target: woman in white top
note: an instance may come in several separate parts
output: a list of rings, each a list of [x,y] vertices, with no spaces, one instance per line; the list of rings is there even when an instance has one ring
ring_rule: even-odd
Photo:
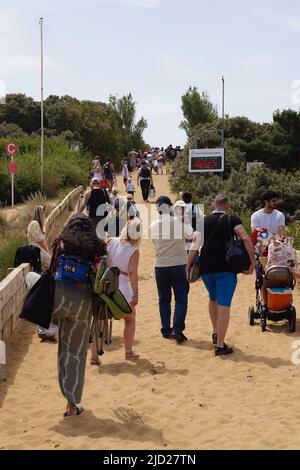
[[[127,188],[127,181],[130,176],[128,168],[127,162],[128,161],[124,160],[122,162],[122,170],[123,182],[125,186],[125,191]]]
[[[103,180],[103,169],[99,159],[99,157],[94,157],[96,158],[92,161],[91,168],[91,178],[95,177],[99,179],[99,181]]]
[[[27,229],[27,234],[28,244],[40,248],[40,250],[42,269],[44,270],[49,268],[51,260],[51,256],[48,247],[45,232],[45,208],[42,206],[36,206],[33,219],[30,223]]]
[[[136,306],[138,305],[138,275],[139,253],[138,246],[140,242],[141,230],[140,222],[137,218],[128,221],[126,225],[121,232],[120,237],[111,239],[107,243],[107,265],[120,268],[119,288],[122,293],[132,308],[132,314],[128,315],[124,318],[124,338],[125,360],[136,360],[140,357],[132,350],[135,331]],[[93,346],[92,351],[91,364],[100,364],[97,355],[97,348]]]

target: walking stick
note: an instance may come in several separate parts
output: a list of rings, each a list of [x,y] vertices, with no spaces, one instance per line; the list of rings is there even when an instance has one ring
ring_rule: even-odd
[[[103,308],[101,309],[100,318],[100,330],[99,334],[100,342],[100,348],[98,351],[98,355],[102,356],[104,353],[103,347],[104,337],[105,319],[103,319]]]

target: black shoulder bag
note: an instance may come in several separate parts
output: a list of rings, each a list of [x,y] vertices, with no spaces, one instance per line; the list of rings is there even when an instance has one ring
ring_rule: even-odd
[[[58,244],[54,248],[50,266],[48,270],[44,272],[28,293],[26,297],[19,317],[44,328],[48,329],[51,322],[51,317],[54,305],[55,287],[55,277],[57,260]]]
[[[232,272],[237,274],[249,270],[251,263],[248,253],[246,249],[242,240],[238,239],[233,230],[230,222],[230,218],[228,215],[228,225],[230,236],[230,240],[226,244],[226,262]]]

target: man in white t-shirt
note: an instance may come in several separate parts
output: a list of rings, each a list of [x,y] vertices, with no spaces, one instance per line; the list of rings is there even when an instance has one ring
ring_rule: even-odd
[[[263,228],[267,229],[270,234],[281,237],[284,236],[285,230],[285,215],[276,209],[278,205],[279,199],[278,193],[272,191],[268,191],[262,195],[262,203],[264,207],[256,212],[251,216],[251,228],[253,233],[257,228],[261,229]]]

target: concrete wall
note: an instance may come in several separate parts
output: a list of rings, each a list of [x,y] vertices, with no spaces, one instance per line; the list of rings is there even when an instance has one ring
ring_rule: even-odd
[[[50,247],[55,239],[59,234],[63,226],[68,220],[75,210],[80,192],[83,190],[83,187],[78,187],[68,194],[60,204],[54,209],[52,211],[46,219],[45,230],[47,237],[48,246]]]
[[[26,292],[25,276],[30,270],[29,264],[23,264],[11,272],[0,284],[0,339],[7,341],[16,331],[22,323],[19,316]],[[46,226],[47,240],[50,247],[60,232],[63,226],[68,220],[72,214],[76,206],[78,200],[79,194],[83,188],[79,187],[69,193],[63,201],[51,212],[46,221]]]
[[[298,270],[300,270],[300,251],[297,251],[298,266]],[[298,281],[297,279],[296,287],[299,288],[300,288],[300,278]]]

